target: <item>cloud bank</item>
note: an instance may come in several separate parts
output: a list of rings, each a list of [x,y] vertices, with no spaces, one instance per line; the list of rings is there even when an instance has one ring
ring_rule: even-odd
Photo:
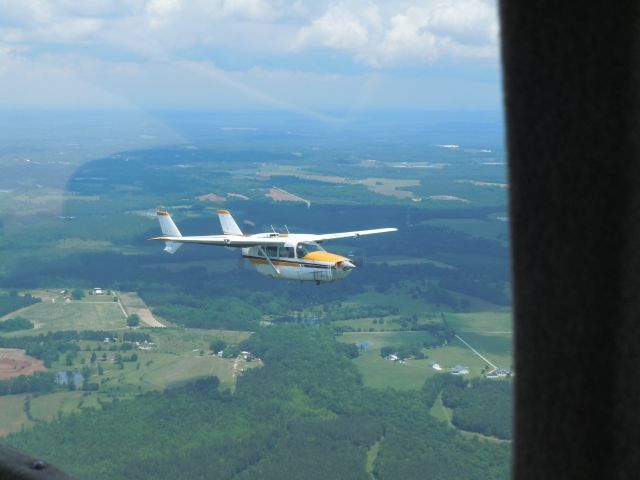
[[[345,96],[361,98],[378,94],[375,85],[385,87],[389,105],[407,96],[398,90],[414,83],[415,77],[428,75],[434,89],[457,83],[451,78],[459,76],[456,96],[470,100],[487,93],[495,104],[497,88],[487,86],[498,81],[498,27],[495,1],[484,0],[314,1],[290,0],[47,0],[0,0],[0,93],[0,105],[47,101],[57,103],[125,104],[131,102],[153,102],[152,92],[157,100],[194,101],[192,93],[203,94],[207,81],[221,92],[235,92],[236,96],[262,103],[297,103],[304,84],[317,89],[311,92],[317,103],[334,93],[332,105],[339,105]],[[218,91],[211,90],[208,102],[218,106],[225,98],[218,99]],[[437,100],[435,96],[417,92],[426,103]],[[366,93],[359,93],[356,85],[367,85]]]

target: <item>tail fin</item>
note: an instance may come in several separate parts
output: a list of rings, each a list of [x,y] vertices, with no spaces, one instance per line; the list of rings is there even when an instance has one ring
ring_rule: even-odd
[[[224,234],[239,235],[244,235],[240,229],[228,210],[219,210],[217,211],[222,228]]]
[[[181,233],[173,221],[167,210],[157,210],[157,214],[162,232],[163,236],[174,237],[182,237]],[[165,241],[165,246],[164,251],[172,254],[175,253],[182,244],[182,243],[170,241]]]

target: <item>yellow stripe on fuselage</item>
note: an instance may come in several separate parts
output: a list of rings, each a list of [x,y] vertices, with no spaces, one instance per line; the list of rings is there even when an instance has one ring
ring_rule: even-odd
[[[311,252],[304,257],[303,256],[303,260],[308,261],[316,261],[334,263],[345,261],[347,261],[350,259],[335,254],[324,251],[314,251],[316,252]]]
[[[288,266],[297,267],[301,265],[297,262],[291,261],[271,260],[271,263],[276,266]],[[268,263],[266,259],[250,258],[249,257],[250,262],[255,265],[256,264],[266,264]]]

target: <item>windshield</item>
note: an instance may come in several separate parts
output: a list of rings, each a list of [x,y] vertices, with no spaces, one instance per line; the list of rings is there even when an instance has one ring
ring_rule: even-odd
[[[302,242],[297,245],[296,250],[298,258],[303,258],[307,255],[312,252],[319,251],[325,251],[320,245],[315,242]]]

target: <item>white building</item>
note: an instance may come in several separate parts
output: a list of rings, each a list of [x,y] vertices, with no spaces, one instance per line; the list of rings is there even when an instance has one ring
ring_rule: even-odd
[[[456,365],[451,369],[451,373],[455,375],[460,375],[469,374],[469,368],[465,366],[460,365]]]

